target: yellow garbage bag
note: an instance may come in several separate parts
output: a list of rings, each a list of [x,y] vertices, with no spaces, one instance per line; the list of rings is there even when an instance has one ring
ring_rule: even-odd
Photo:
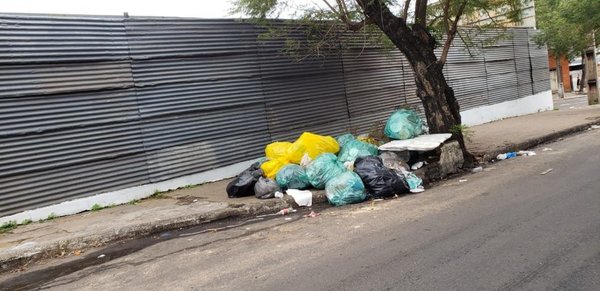
[[[314,159],[321,154],[326,153],[332,153],[334,154],[338,152],[340,148],[336,140],[330,136],[322,136],[308,132],[304,132],[288,149],[287,160],[292,163],[299,164],[306,153],[312,159]]]
[[[265,152],[267,159],[271,160],[280,159],[285,159],[287,155],[288,150],[292,144],[291,142],[272,142],[274,143],[268,144],[265,148]]]
[[[268,178],[273,179],[276,175],[279,170],[284,166],[288,164],[288,162],[284,159],[275,159],[264,162],[260,165],[262,166],[260,166],[263,171],[264,175]]]

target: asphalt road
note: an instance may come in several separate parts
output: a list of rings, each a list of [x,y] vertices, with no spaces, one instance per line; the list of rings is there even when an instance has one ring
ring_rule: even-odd
[[[593,130],[544,146],[554,149],[548,152],[537,149],[538,155],[503,161],[486,167],[486,171],[474,174],[443,182],[421,194],[405,196],[392,200],[322,210],[317,218],[302,218],[304,212],[243,225],[226,230],[198,233],[165,233],[174,239],[141,246],[140,250],[112,259],[83,263],[71,258],[49,261],[29,268],[25,271],[0,277],[3,287],[40,287],[60,290],[405,290],[600,290],[600,130]],[[554,170],[544,175],[539,174],[550,168]]]

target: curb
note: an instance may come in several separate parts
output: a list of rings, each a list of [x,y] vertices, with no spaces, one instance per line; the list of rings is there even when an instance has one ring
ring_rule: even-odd
[[[80,236],[64,240],[51,242],[33,247],[29,249],[23,249],[0,257],[0,274],[23,268],[32,263],[42,260],[70,255],[77,251],[84,251],[116,242],[149,236],[161,232],[200,225],[226,219],[249,217],[259,215],[276,213],[282,209],[290,207],[299,208],[291,196],[287,195],[282,199],[273,199],[265,200],[261,203],[237,206],[234,202],[226,208],[200,214],[186,215],[148,223],[143,223],[95,234],[91,236]],[[327,198],[323,191],[315,191],[313,197],[313,205],[327,203]]]
[[[503,153],[515,151],[528,149],[546,143],[550,142],[569,135],[584,131],[594,125],[600,125],[600,121],[595,121],[584,124],[578,125],[573,127],[558,131],[539,137],[531,139],[525,141],[502,147],[498,149],[491,152],[485,153],[473,153],[482,159],[482,162],[488,162],[496,158],[496,156]]]

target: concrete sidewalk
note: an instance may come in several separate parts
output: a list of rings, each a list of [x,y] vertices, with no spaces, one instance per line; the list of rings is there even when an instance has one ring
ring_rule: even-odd
[[[249,216],[276,212],[287,207],[297,207],[291,198],[260,200],[253,197],[228,199],[224,188],[230,180],[224,180],[219,182],[211,183],[164,193],[137,203],[108,208],[21,226],[0,235],[0,272],[19,269],[36,260],[57,256],[78,255],[88,249],[112,242],[151,234],[166,230],[196,225],[226,218]],[[473,135],[469,147],[476,155],[489,159],[498,153],[513,149],[525,149],[576,131],[588,129],[591,124],[600,124],[600,106],[581,106],[512,118],[472,127]],[[323,191],[313,191],[315,195],[313,204],[326,203],[326,198]]]

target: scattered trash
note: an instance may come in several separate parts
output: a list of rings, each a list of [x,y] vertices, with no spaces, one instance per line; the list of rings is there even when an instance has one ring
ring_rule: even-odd
[[[276,181],[282,189],[300,189],[302,190],[308,188],[310,185],[308,178],[305,171],[301,166],[294,164],[288,164],[279,170],[279,171],[276,175]]]
[[[407,151],[396,152],[392,151],[384,151],[379,156],[383,162],[383,165],[387,168],[398,171],[406,171],[410,169],[410,166],[406,163],[410,158],[410,153]]]
[[[600,125],[591,125],[591,127],[589,128],[594,129],[600,129]]]
[[[105,257],[107,255],[104,254],[99,255],[97,258],[100,259]]]
[[[344,162],[344,166],[347,170],[352,171],[354,171],[354,161],[350,161],[348,162]]]
[[[287,214],[296,212],[297,210],[290,207],[291,208],[285,208],[280,210],[277,214],[282,215],[287,215]]]
[[[517,154],[519,156],[534,156],[537,154],[533,151],[518,151]]]
[[[422,183],[423,183],[422,179],[410,172],[406,171],[405,170],[402,174],[404,175],[406,182],[409,187],[411,193],[416,193],[423,192],[424,190]]]
[[[509,152],[507,153],[499,154],[496,158],[499,160],[503,160],[513,158],[517,156],[517,153],[515,152]]]
[[[550,148],[545,148],[541,151],[545,151],[543,152],[547,151],[551,151],[554,149]]]
[[[308,166],[312,161],[311,157],[306,153],[305,153],[302,158],[300,162],[300,165],[304,167]]]
[[[379,146],[379,150],[398,151],[428,151],[436,149],[438,147],[445,141],[451,137],[451,133],[445,133],[441,134],[435,134],[421,135],[417,137],[411,139],[401,140],[395,140]]]
[[[74,250],[74,255],[78,256],[81,255],[82,251],[80,250],[76,250],[75,252]]]
[[[388,120],[384,129],[384,134],[388,137],[392,139],[401,140],[410,139],[422,134],[423,130],[423,121],[414,110],[404,109],[399,109],[391,114]]]
[[[309,214],[305,215],[302,216],[307,218],[309,217],[313,218],[311,217],[316,217],[320,215],[320,214],[313,211],[312,210]]]
[[[265,148],[265,155],[268,160],[272,160],[281,159],[285,160],[287,156],[289,148],[292,146],[292,142],[274,142],[270,144],[268,144]]]
[[[463,183],[469,181],[466,179],[461,179],[460,178],[459,183]]]
[[[326,195],[330,204],[337,206],[361,202],[366,199],[365,187],[360,177],[355,173],[350,171],[346,171],[327,182],[325,190],[326,190]]]
[[[488,172],[496,169],[496,167],[488,167],[483,170],[486,172]]]
[[[376,156],[378,153],[378,149],[375,145],[357,140],[351,140],[346,143],[341,149],[338,155],[339,161],[344,162],[354,162],[357,158],[361,157],[370,156]]]
[[[313,194],[311,191],[307,190],[288,189],[286,192],[289,195],[294,199],[295,203],[299,206],[305,206],[309,207],[312,206],[312,202]]]
[[[342,147],[348,142],[352,140],[355,140],[355,138],[352,134],[348,133],[341,135],[336,138],[336,140],[338,143],[340,147]]]
[[[236,178],[227,185],[226,190],[229,198],[234,198],[254,195],[254,187],[256,183],[263,174],[263,171],[259,167],[259,162],[256,162],[237,176]]]
[[[421,161],[419,162],[418,162],[412,165],[411,168],[412,170],[416,170],[422,167],[425,164]]]
[[[481,172],[483,171],[483,167],[479,166],[474,168],[471,170],[471,172],[476,173]]]
[[[276,175],[279,170],[286,165],[290,163],[285,160],[286,159],[273,159],[275,160],[270,160],[263,163],[260,166],[266,177],[271,179],[275,178]]]
[[[284,196],[284,194],[278,191],[276,193],[275,191],[274,197],[277,198],[283,198]]]
[[[258,181],[256,183],[254,187],[255,196],[260,199],[266,199],[275,197],[275,193],[281,190],[278,184],[273,180],[268,178],[260,177]]]
[[[311,185],[317,189],[324,189],[327,182],[334,177],[342,173],[346,170],[343,164],[339,162],[337,158],[334,154],[329,153],[325,153],[320,155],[314,160],[306,167],[306,174]]]
[[[312,159],[323,153],[336,153],[340,150],[339,146],[337,142],[333,137],[329,136],[323,136],[308,132],[304,132],[289,148],[287,158],[289,162],[297,164],[301,162],[303,156],[306,154]]]
[[[385,167],[380,157],[373,156],[372,156],[358,158],[355,162],[355,171],[361,179],[366,189],[367,193],[375,198],[391,197],[397,194],[405,193],[409,192],[409,188],[405,180],[404,175],[391,169]]]
[[[551,168],[549,169],[544,171],[539,174],[541,175],[545,175],[553,171],[553,168]]]
[[[290,217],[286,217],[284,220],[288,221],[293,219]]]

